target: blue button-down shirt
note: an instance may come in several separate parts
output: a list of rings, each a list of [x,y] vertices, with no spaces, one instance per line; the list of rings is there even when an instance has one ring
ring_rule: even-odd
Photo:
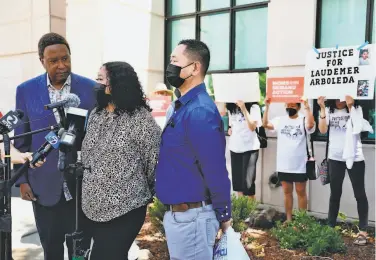
[[[211,199],[218,221],[225,221],[231,218],[230,182],[226,166],[225,151],[226,143],[222,120],[220,115],[216,106],[206,91],[205,84],[201,84],[190,91],[173,103],[173,112],[170,118],[168,114],[168,121],[163,131],[159,159],[156,171],[156,188],[157,196],[162,203],[171,205],[189,202],[197,202]]]

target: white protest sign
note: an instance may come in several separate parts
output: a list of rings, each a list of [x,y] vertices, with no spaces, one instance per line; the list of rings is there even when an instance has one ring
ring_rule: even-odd
[[[345,95],[349,95],[356,99],[373,99],[374,93],[376,73],[376,59],[375,44],[369,44],[362,46],[356,46],[333,48],[326,48],[317,50],[313,49],[309,51],[306,58],[305,75],[305,80],[304,97],[315,99],[320,96],[324,96],[328,99],[344,99]]]
[[[227,73],[225,74],[212,74],[213,82],[214,93],[216,102],[234,103],[239,100],[246,102],[259,102],[260,100],[259,73]]]

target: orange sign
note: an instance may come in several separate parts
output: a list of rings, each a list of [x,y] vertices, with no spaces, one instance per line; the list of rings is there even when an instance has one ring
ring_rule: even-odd
[[[270,98],[271,102],[280,102],[289,103],[300,102],[304,92],[304,77],[291,77],[287,78],[268,78],[267,83],[267,91],[266,96]]]
[[[152,109],[152,115],[155,117],[166,116],[166,114],[167,110],[171,103],[171,97],[167,96],[154,96],[149,98],[149,104]]]

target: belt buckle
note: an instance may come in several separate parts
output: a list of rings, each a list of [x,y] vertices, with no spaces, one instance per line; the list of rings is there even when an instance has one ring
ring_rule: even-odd
[[[186,203],[182,203],[182,204],[178,206],[181,208],[181,212],[187,212],[185,211],[189,210],[189,205]]]
[[[173,205],[171,207],[171,211],[174,212],[185,212],[189,209],[189,205],[186,203],[181,203],[183,204]]]

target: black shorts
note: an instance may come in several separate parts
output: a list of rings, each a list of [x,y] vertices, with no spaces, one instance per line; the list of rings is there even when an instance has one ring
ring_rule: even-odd
[[[279,181],[283,181],[292,183],[295,182],[306,182],[308,179],[307,175],[304,173],[305,174],[299,173],[294,173],[278,172],[278,175]]]

